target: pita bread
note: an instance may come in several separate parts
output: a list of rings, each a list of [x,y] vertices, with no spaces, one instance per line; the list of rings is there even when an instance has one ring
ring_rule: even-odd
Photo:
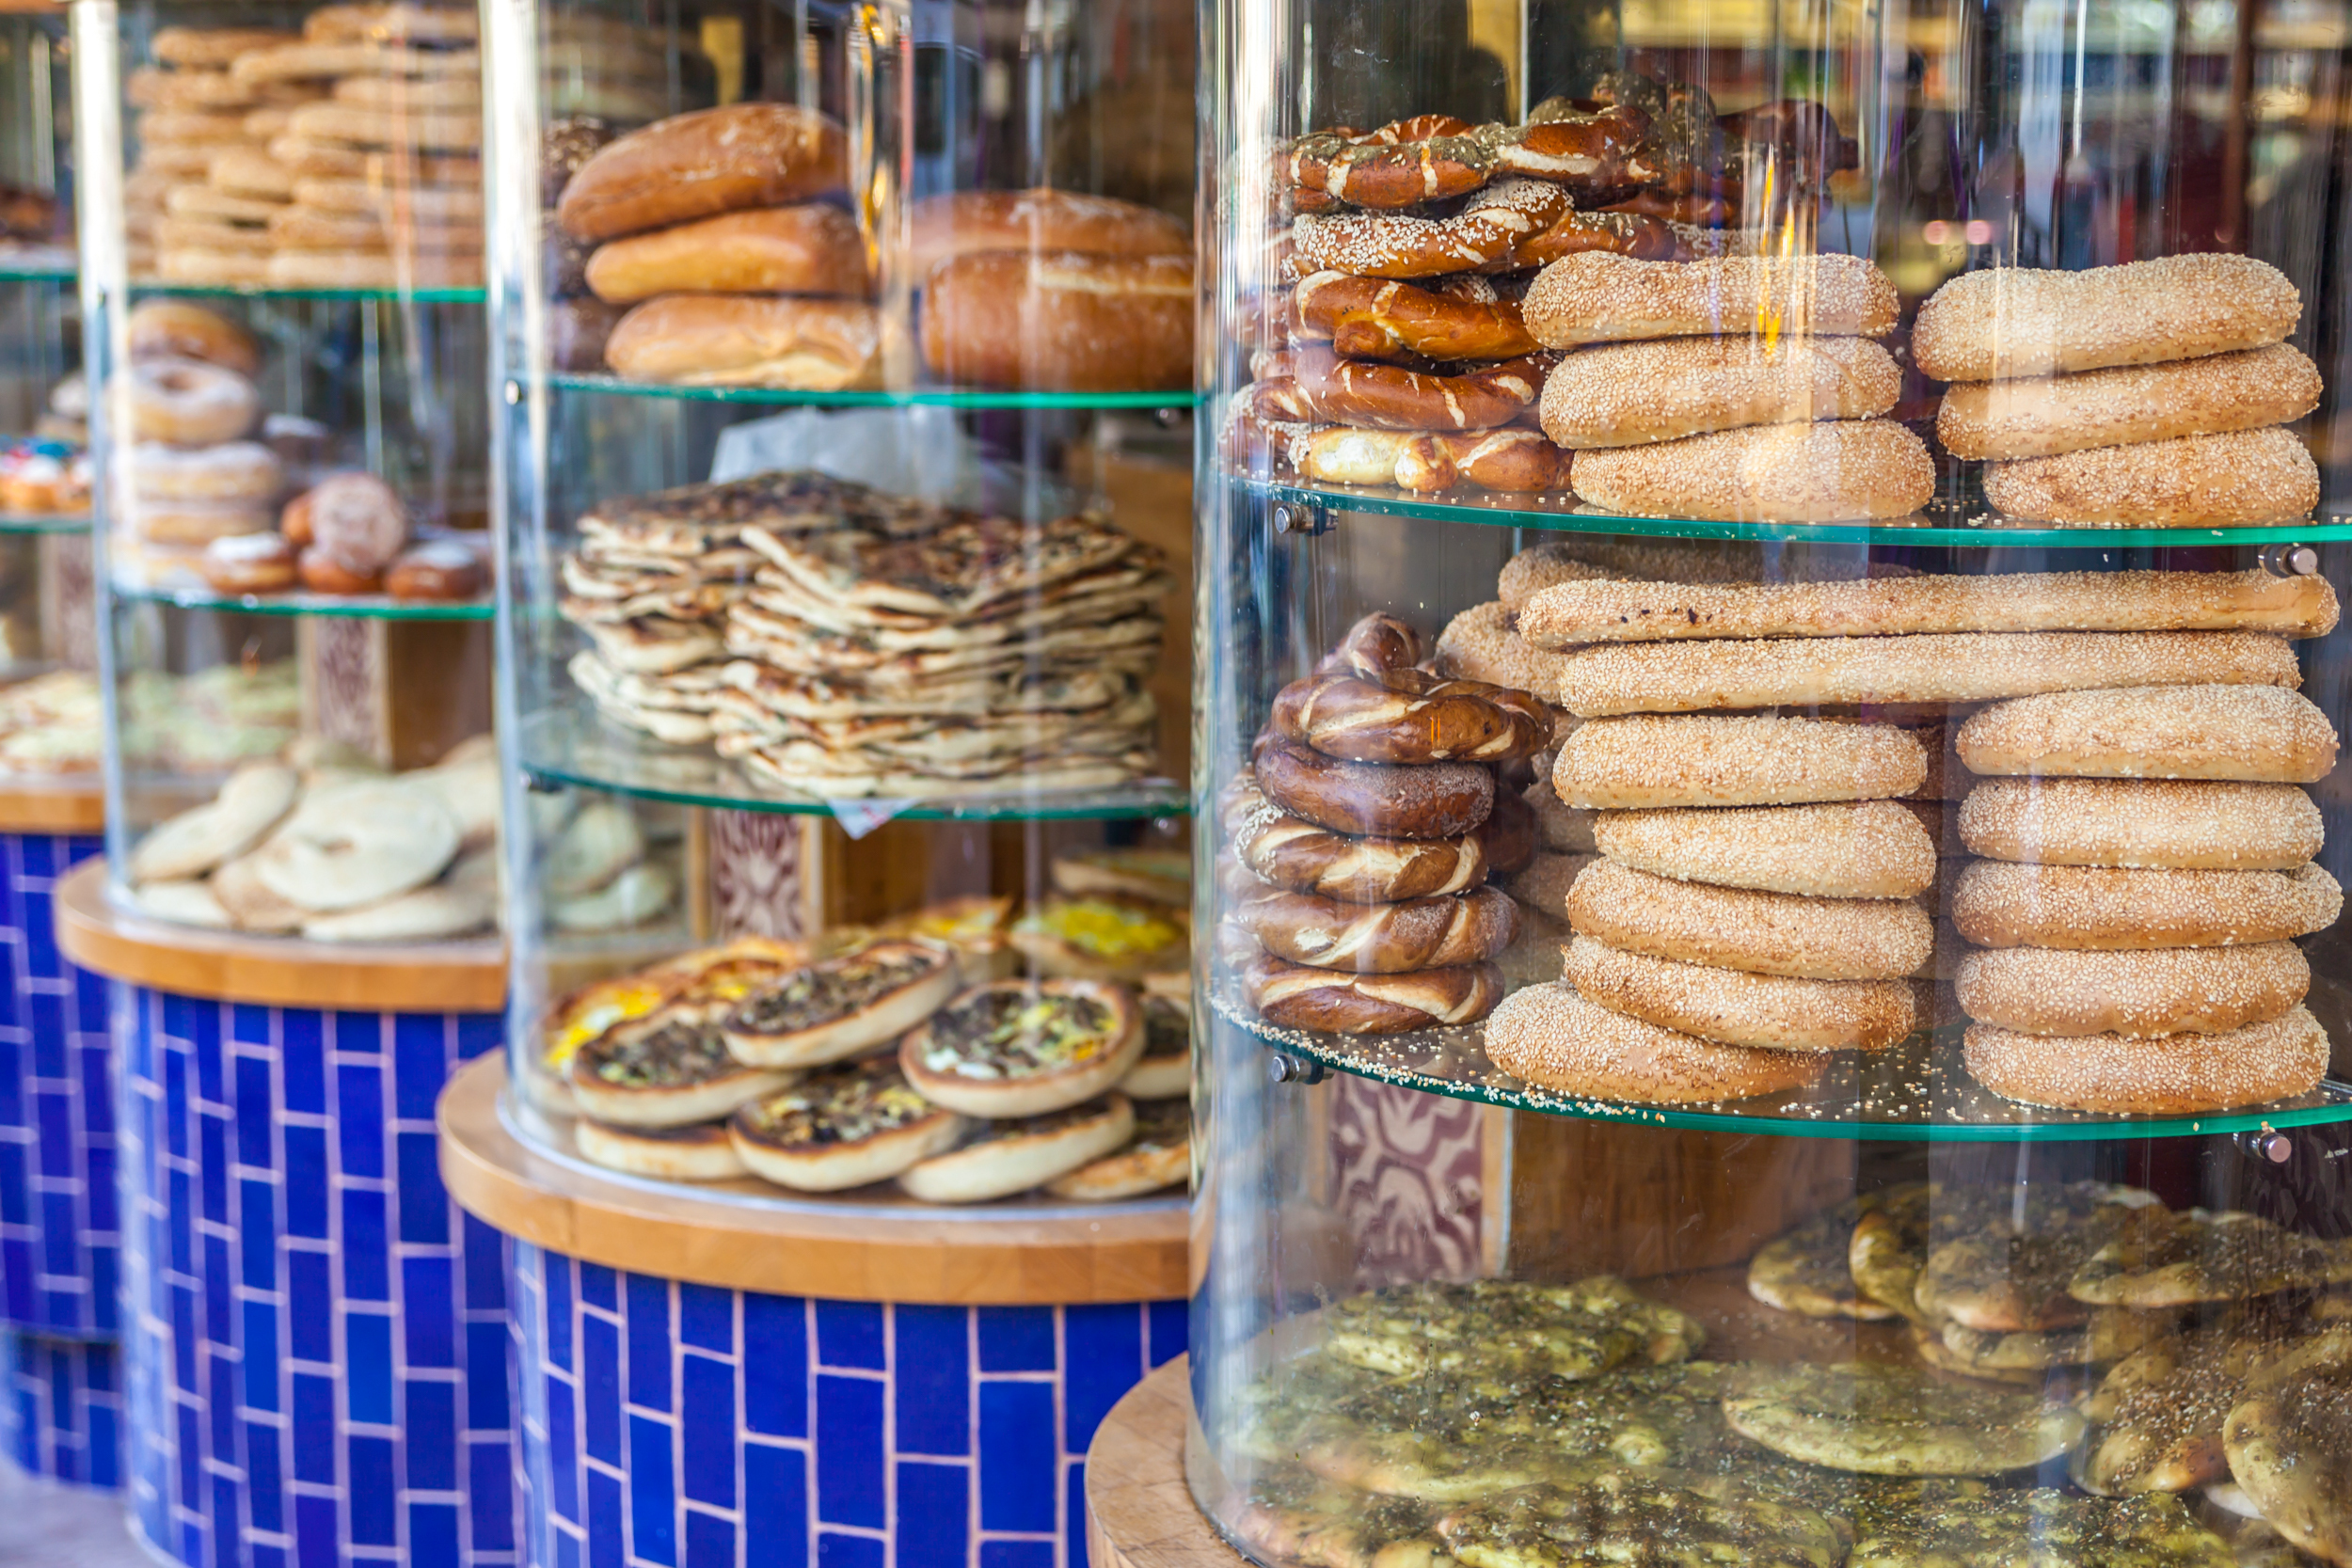
[[[937,518],[938,510],[910,498],[888,496],[862,484],[806,470],[767,473],[735,481],[690,484],[642,496],[610,499],[580,517],[578,526],[585,547],[593,549],[627,549],[643,554],[693,559],[717,546],[733,544],[755,523],[770,533],[786,535],[857,523],[884,532],[921,527]]]
[[[1117,661],[1103,661],[1067,670],[1024,667],[1002,673],[947,676],[936,681],[903,687],[882,687],[846,678],[787,672],[753,659],[735,659],[722,666],[724,688],[716,696],[716,709],[754,717],[770,713],[820,722],[875,716],[902,715],[928,716],[1092,709],[1118,699],[1145,670],[1126,668]]]
[[[1013,518],[964,515],[928,531],[908,537],[852,528],[787,536],[761,527],[746,530],[743,540],[822,602],[875,607],[941,619],[975,616],[997,602],[1090,572],[1136,552],[1156,553],[1095,516],[1076,515],[1035,524]]]

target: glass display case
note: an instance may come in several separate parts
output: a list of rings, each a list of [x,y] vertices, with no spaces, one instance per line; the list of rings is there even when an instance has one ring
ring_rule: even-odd
[[[1263,0],[1206,6],[1198,595],[1193,1496],[1227,1540],[1260,1563],[2352,1561],[2344,1286],[2352,1280],[2352,994],[2344,931],[2346,500],[2342,229],[2345,11],[2254,0],[2158,6],[1459,3],[1407,7]]]
[[[1182,1180],[1188,889],[1186,804],[1193,281],[1190,8],[1158,0],[1077,7],[930,1],[874,8],[687,6],[655,27],[633,7],[500,4],[488,8],[496,504],[506,547],[500,717],[515,754],[509,1114],[527,1144],[568,1162],[753,1207],[1156,1204]],[[627,92],[582,90],[578,62],[593,47],[628,59]]]

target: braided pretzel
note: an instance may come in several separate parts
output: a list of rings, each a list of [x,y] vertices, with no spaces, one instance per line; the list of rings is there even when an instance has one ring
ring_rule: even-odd
[[[1484,887],[1458,896],[1435,896],[1384,904],[1353,904],[1267,886],[1246,895],[1234,907],[1236,922],[1275,957],[1316,968],[1369,974],[1394,974],[1483,962],[1505,950],[1518,934],[1518,906],[1498,888]]]
[[[1311,675],[1285,686],[1274,700],[1270,724],[1275,733],[1328,755],[1358,762],[1412,764],[1460,761],[1488,762],[1532,755],[1548,742],[1550,722],[1533,697],[1479,682],[1445,679],[1409,668],[1365,673],[1340,672]]]
[[[1355,358],[1391,358],[1408,353],[1438,360],[1509,359],[1533,353],[1539,346],[1526,332],[1517,302],[1465,298],[1399,280],[1358,277],[1322,270],[1298,282],[1293,295],[1295,321],[1302,336],[1328,341],[1335,354]]]
[[[1641,157],[1648,119],[1628,105],[1592,111],[1571,110],[1541,124],[1473,126],[1451,116],[1426,115],[1394,122],[1366,135],[1341,128],[1303,136],[1290,146],[1279,166],[1279,178],[1301,198],[1300,211],[1326,202],[1381,209],[1397,209],[1470,194],[1500,175],[1530,177],[1568,186],[1595,206],[1609,194],[1637,189],[1657,174]]]
[[[1463,484],[1506,493],[1534,493],[1565,489],[1570,456],[1536,432],[1515,428],[1469,434],[1413,433],[1323,425],[1294,431],[1287,438],[1287,461],[1300,478],[1321,483],[1395,486],[1420,495],[1439,492]]]
[[[1376,677],[1388,672],[1405,670],[1420,663],[1425,656],[1425,644],[1418,629],[1391,615],[1375,611],[1357,621],[1316,666],[1316,673],[1347,672]]]
[[[1685,249],[1669,223],[1674,213],[1654,214],[1637,205],[1648,193],[1637,193],[1630,202],[1615,204],[1606,211],[1572,211],[1513,250],[1507,265],[1516,270],[1539,268],[1568,255],[1588,251],[1606,251],[1644,260],[1681,260]]]
[[[1268,954],[1248,963],[1242,974],[1245,997],[1264,1020],[1279,1026],[1351,1035],[1383,1035],[1478,1021],[1493,1009],[1504,993],[1501,972],[1491,963],[1431,969],[1398,974],[1356,974],[1293,964]]]
[[[1288,814],[1343,833],[1415,839],[1456,838],[1483,824],[1491,810],[1494,789],[1492,771],[1474,764],[1456,762],[1394,766],[1345,761],[1277,738],[1261,740],[1253,761],[1258,783],[1269,801]]]
[[[1327,269],[1362,277],[1418,278],[1506,264],[1519,245],[1554,226],[1573,209],[1569,194],[1558,184],[1540,180],[1512,179],[1497,182],[1451,217],[1433,218],[1391,212],[1301,213],[1291,230],[1295,263],[1309,270]]]
[[[1318,346],[1303,350],[1289,359],[1298,400],[1311,416],[1329,422],[1401,430],[1487,430],[1518,420],[1541,392],[1548,365],[1528,356],[1456,376],[1427,373],[1391,364],[1343,359]]]
[[[1481,885],[1489,868],[1482,839],[1474,834],[1449,839],[1414,841],[1346,836],[1285,815],[1263,802],[1241,820],[1233,834],[1235,855],[1255,876],[1276,886],[1351,903],[1379,903],[1457,893]]]

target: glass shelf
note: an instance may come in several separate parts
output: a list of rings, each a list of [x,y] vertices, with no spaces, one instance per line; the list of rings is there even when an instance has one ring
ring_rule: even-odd
[[[898,390],[815,391],[755,387],[704,387],[634,381],[609,375],[563,373],[547,376],[548,384],[561,390],[633,397],[717,403],[844,407],[895,407],[935,406],[974,409],[1189,409],[1196,401],[1190,390],[1111,392],[1079,392],[920,388]]]
[[[295,592],[267,594],[225,594],[201,587],[158,587],[117,582],[111,592],[119,600],[164,604],[184,609],[198,609],[285,617],[320,617],[413,622],[487,622],[495,618],[495,602],[489,599],[457,602],[403,601],[381,595],[332,595]]]
[[[76,265],[71,261],[53,263],[18,261],[0,256],[0,283],[40,283],[72,284],[78,280]]]
[[[546,785],[585,787],[674,804],[755,812],[839,816],[856,834],[889,819],[979,821],[1109,820],[1174,817],[1188,814],[1186,790],[1172,779],[1148,778],[1099,789],[925,799],[823,798],[761,783],[738,765],[703,748],[677,748],[602,721],[592,710],[575,705],[556,706],[524,720],[519,761],[529,776]]]
[[[159,280],[143,280],[130,284],[129,293],[134,300],[152,297],[317,301],[397,301],[428,304],[484,304],[487,295],[482,287],[421,287],[409,290],[300,288],[182,284]]]
[[[1464,1025],[1383,1037],[1348,1037],[1272,1026],[1249,1013],[1232,976],[1220,973],[1212,989],[1217,1015],[1271,1049],[1357,1076],[1454,1099],[1544,1114],[1674,1128],[1813,1138],[2010,1143],[2192,1136],[2352,1121],[2352,1085],[2330,1080],[2312,1094],[2262,1106],[2196,1117],[2151,1117],[2105,1116],[2032,1107],[2001,1099],[1973,1083],[1961,1064],[1961,1026],[1945,1026],[1873,1054],[1839,1053],[1811,1088],[1731,1102],[1667,1107],[1579,1099],[1534,1087],[1493,1066],[1483,1050],[1483,1025]]]
[[[21,514],[0,513],[0,534],[63,534],[87,532],[91,526],[91,515],[87,513],[64,514]]]

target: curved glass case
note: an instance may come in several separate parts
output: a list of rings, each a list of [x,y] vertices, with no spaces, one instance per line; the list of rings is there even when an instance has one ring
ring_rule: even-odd
[[[694,7],[657,28],[618,8],[556,4],[491,8],[494,380],[503,390],[497,478],[510,577],[501,679],[522,774],[513,861],[512,1116],[536,1147],[651,1181],[694,1180],[744,1204],[1120,1203],[1182,1181],[1187,881],[1185,801],[1192,341],[1191,12],[1164,0],[1077,7],[925,3],[753,12]]]
[[[116,896],[163,921],[330,944],[437,942],[484,936],[496,924],[498,776],[490,732],[492,617],[479,21],[456,6],[85,5],[73,8],[74,92],[100,546],[101,649],[110,722],[108,846]]]
[[[1280,0],[1208,8],[1200,503],[1198,912],[1193,1492],[1226,1538],[1261,1563],[1996,1562],[2056,1547],[2078,1561],[2344,1560],[2344,1425],[2352,989],[2342,915],[2345,376],[2336,264],[2346,12],[2266,6],[1330,5]]]

